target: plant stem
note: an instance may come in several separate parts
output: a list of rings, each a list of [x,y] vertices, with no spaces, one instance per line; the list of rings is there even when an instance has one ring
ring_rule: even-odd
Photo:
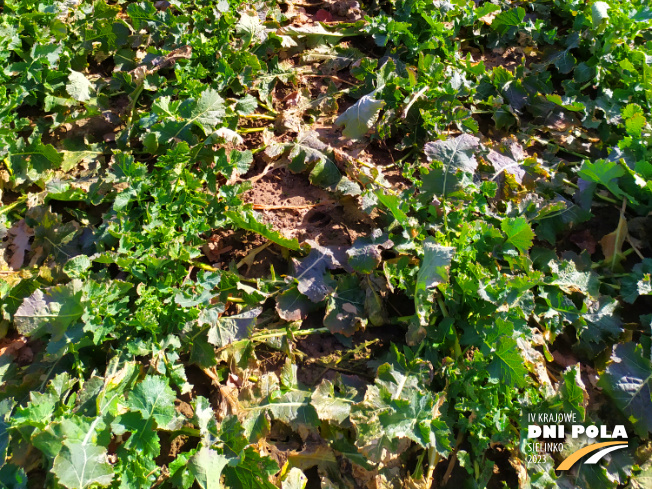
[[[247,134],[251,133],[262,132],[268,129],[270,127],[268,126],[262,126],[264,127],[245,128],[237,129],[236,132],[240,134]]]
[[[28,195],[24,195],[20,197],[17,200],[10,204],[0,207],[0,215],[6,214],[22,204],[28,199]]]
[[[277,118],[276,117],[269,115],[264,114],[260,114],[254,113],[256,114],[241,115],[240,117],[252,120],[274,120]]]

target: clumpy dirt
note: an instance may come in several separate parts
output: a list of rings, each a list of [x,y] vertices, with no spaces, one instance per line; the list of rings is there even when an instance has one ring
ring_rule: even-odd
[[[524,64],[523,60],[525,57],[525,66],[529,65],[535,58],[529,59],[523,49],[518,46],[512,46],[507,48],[500,48],[492,50],[485,50],[483,53],[479,48],[472,47],[467,50],[463,50],[464,56],[469,52],[475,62],[483,62],[487,70],[490,71],[495,67],[500,66],[511,72],[515,71],[518,66]]]
[[[273,266],[276,273],[281,274],[287,273],[288,263],[282,256],[282,252],[276,245],[271,245],[259,251],[255,250],[269,242],[258,234],[238,230],[220,229],[211,234],[202,248],[203,253],[209,262],[215,266],[225,269],[233,262],[237,265],[244,259],[251,254],[252,262],[242,264],[238,269],[244,277],[264,277],[270,273],[270,267]]]
[[[294,174],[285,168],[279,168],[253,184],[253,188],[243,195],[245,202],[253,204],[263,222],[270,225],[288,238],[296,238],[301,243],[311,239],[322,246],[351,245],[358,236],[368,234],[373,225],[371,218],[359,210],[354,198],[346,197],[336,201],[331,193],[310,184],[308,176],[304,174]]]

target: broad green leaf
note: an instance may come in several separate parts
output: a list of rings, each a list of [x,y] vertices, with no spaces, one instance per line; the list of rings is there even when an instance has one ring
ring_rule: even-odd
[[[601,23],[609,18],[608,9],[609,11],[610,6],[608,3],[601,1],[596,1],[591,5],[591,9],[592,23],[594,28],[600,26]]]
[[[575,292],[579,292],[590,297],[597,297],[600,283],[596,274],[591,271],[578,271],[574,261],[569,260],[560,262],[555,261],[551,261],[549,265],[551,269],[552,277],[551,283],[559,287],[566,293],[571,294]]]
[[[239,115],[248,115],[253,113],[258,107],[258,103],[257,99],[250,94],[247,95],[239,99],[236,103],[235,109]]]
[[[516,29],[523,21],[525,17],[525,8],[520,7],[499,13],[493,20],[490,26],[502,35],[507,34],[512,29]]]
[[[588,312],[581,317],[586,321],[587,327],[578,332],[581,340],[596,343],[606,340],[616,340],[623,331],[622,325],[622,321],[616,310],[618,304],[616,300],[606,297],[602,297],[597,301],[588,303]]]
[[[169,387],[168,383],[163,377],[148,375],[144,380],[137,385],[128,397],[127,405],[131,410],[140,412],[144,420],[154,419],[159,427],[164,428],[173,420],[175,416],[174,401],[176,397],[173,390]]]
[[[311,404],[315,409],[319,417],[323,421],[334,421],[342,424],[349,416],[353,404],[361,402],[364,397],[364,385],[353,377],[345,376],[339,376],[333,381],[324,379],[312,394]]]
[[[221,478],[222,472],[229,460],[224,456],[219,454],[214,450],[203,447],[191,457],[188,462],[188,469],[195,478],[198,485],[201,489],[222,489]]]
[[[63,160],[63,156],[50,144],[43,144],[40,136],[31,138],[27,144],[22,137],[18,137],[10,142],[8,159],[10,169],[17,184],[21,184],[28,180],[35,182],[43,178],[45,172],[59,168]]]
[[[239,340],[247,338],[251,335],[262,309],[256,308],[236,315],[219,317],[214,321],[210,321],[211,326],[208,333],[208,342],[220,349],[221,348]]]
[[[84,74],[72,70],[68,78],[68,83],[66,86],[66,90],[71,97],[80,102],[85,102],[90,100],[93,86]]]
[[[626,418],[633,424],[637,434],[642,437],[647,437],[652,430],[652,419],[649,414],[652,410],[652,363],[649,357],[645,356],[641,347],[632,342],[619,344],[614,348],[610,363],[601,377],[598,385],[603,388]]]
[[[527,368],[525,367],[523,358],[521,357],[517,343],[513,338],[503,336],[498,341],[491,354],[493,359],[487,366],[487,371],[491,377],[510,386],[524,387],[527,383],[528,373]]]
[[[615,196],[620,197],[626,196],[619,186],[618,179],[623,176],[626,172],[619,163],[605,160],[599,160],[594,163],[587,160],[582,165],[578,173],[578,176],[590,182],[594,182],[602,185],[612,192]]]
[[[239,461],[237,465],[230,463],[225,466],[223,470],[225,483],[225,487],[232,488],[263,489],[275,489],[277,486],[271,483],[269,478],[279,471],[279,466],[271,457],[265,456],[261,456],[258,451],[252,447],[248,447],[239,454]]]
[[[190,99],[182,101],[173,101],[167,96],[162,97],[155,101],[152,107],[152,112],[159,117],[160,121],[152,126],[151,130],[155,133],[160,144],[165,144],[180,139],[193,144],[196,140],[190,130],[195,126],[200,127],[206,136],[213,132],[226,114],[224,101],[217,91],[211,88],[207,88],[201,94],[198,100]]]
[[[277,391],[262,401],[255,399],[251,407],[245,407],[243,410],[249,420],[245,425],[245,429],[253,427],[261,422],[260,418],[265,418],[268,413],[273,419],[281,421],[287,424],[296,430],[308,430],[318,426],[319,422],[318,416],[310,402],[311,392],[300,390],[291,390],[283,394]]]
[[[217,124],[221,121],[225,114],[224,101],[220,96],[218,92],[212,89],[208,88],[201,94],[196,106],[191,113],[189,119],[188,123],[196,121],[204,128],[205,134],[216,128]]]
[[[423,249],[424,253],[417,277],[417,290],[426,289],[431,289],[442,283],[448,282],[449,278],[449,270],[452,258],[454,254],[454,248],[440,245],[435,242],[433,238],[428,238],[423,244]]]
[[[642,108],[637,104],[628,104],[622,111],[622,116],[625,120],[625,126],[627,133],[634,137],[640,137],[642,132],[646,125],[647,121]]]
[[[507,237],[506,242],[512,245],[519,250],[519,252],[523,254],[527,252],[532,245],[534,237],[534,233],[525,217],[520,216],[515,218],[506,218],[501,223],[501,228]]]
[[[224,213],[236,226],[247,231],[255,232],[275,243],[291,250],[300,250],[301,248],[296,238],[292,239],[286,238],[277,231],[272,229],[268,226],[260,223],[251,211],[240,212],[232,211],[228,211]]]
[[[424,448],[433,448],[443,456],[449,452],[449,432],[444,423],[437,419],[432,419],[435,401],[430,392],[421,386],[419,372],[408,370],[386,363],[379,367],[375,384],[367,388],[363,401],[352,406],[350,417],[357,433],[356,445],[372,462],[378,462],[384,449],[391,450],[395,442],[401,438],[410,439]]]
[[[477,167],[478,164],[473,153],[479,149],[479,138],[467,134],[462,135],[443,141],[428,142],[424,147],[424,151],[427,157],[430,161],[435,160],[442,162],[447,172],[452,172],[461,171],[473,173]]]
[[[113,478],[113,468],[108,462],[106,449],[92,444],[75,443],[69,444],[66,442],[54,461],[52,471],[57,477],[60,484],[69,489],[85,489],[92,486],[108,487]]]
[[[390,194],[382,190],[377,190],[374,194],[378,200],[380,202],[389,209],[392,214],[400,224],[405,225],[409,225],[409,219],[405,212],[400,208],[401,201],[400,197],[396,195]]]
[[[373,98],[373,93],[361,97],[360,100],[350,107],[335,120],[335,126],[344,126],[343,135],[348,138],[356,140],[361,139],[373,127],[377,120],[379,112],[386,102]]]
[[[387,234],[383,234],[380,229],[376,229],[371,234],[371,238],[362,237],[358,238],[347,252],[349,264],[355,270],[360,273],[369,274],[379,266],[381,262],[381,256],[380,249],[388,249],[393,246],[393,242],[389,240]]]
[[[575,412],[578,416],[577,420],[584,421],[586,409],[589,397],[585,387],[581,379],[579,364],[567,368],[562,374],[562,382],[559,388],[559,394],[562,400],[564,412]]]
[[[620,292],[624,301],[628,303],[633,304],[640,295],[652,295],[652,259],[646,257],[642,262],[635,265],[634,266],[631,273],[624,277],[622,279]]]
[[[423,244],[423,257],[416,280],[416,285],[414,294],[415,300],[415,307],[421,326],[425,327],[428,323],[427,312],[429,308],[429,291],[438,285],[448,282],[449,278],[449,271],[452,259],[454,255],[454,248],[440,245],[435,242],[433,238],[428,238]]]
[[[14,315],[15,325],[20,333],[26,336],[39,337],[45,334],[50,333],[56,339],[62,336],[68,327],[78,320],[84,312],[82,284],[78,279],[69,283],[35,291],[32,295],[25,299]]]
[[[459,180],[456,176],[458,172],[474,173],[477,168],[478,164],[474,154],[479,148],[479,138],[467,134],[462,135],[442,141],[427,142],[424,147],[424,152],[429,161],[441,162],[442,168],[432,167],[427,176],[423,178],[424,184],[422,191],[430,194],[446,196],[459,186]]]

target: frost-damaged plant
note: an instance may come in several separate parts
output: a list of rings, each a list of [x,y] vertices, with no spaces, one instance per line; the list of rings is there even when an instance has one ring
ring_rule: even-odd
[[[0,395],[0,486],[51,487],[305,488],[308,482],[326,487],[435,487],[455,478],[467,487],[648,487],[652,374],[650,217],[652,190],[650,105],[652,98],[651,10],[643,1],[393,2],[325,4],[313,16],[294,3],[222,1],[126,2],[5,1],[0,10]],[[526,412],[573,412],[582,424],[625,424],[630,448],[566,474],[555,473],[560,453],[530,464],[531,446],[525,439]],[[305,243],[270,224],[269,212],[298,212],[324,205],[323,222],[344,215],[332,228],[349,236],[331,243],[327,230],[304,216],[321,234]],[[257,204],[258,181],[272,182],[286,172],[330,199],[298,206]],[[240,256],[220,239],[255,235],[262,243]],[[262,272],[254,265],[265,252],[279,258]]]

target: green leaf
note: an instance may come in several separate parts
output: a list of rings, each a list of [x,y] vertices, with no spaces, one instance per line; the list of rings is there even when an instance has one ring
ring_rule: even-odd
[[[424,147],[424,151],[429,161],[436,160],[442,162],[447,172],[453,173],[457,171],[462,171],[472,173],[476,170],[478,163],[474,156],[475,151],[479,149],[479,138],[467,134],[462,135],[443,141],[428,142]]]
[[[645,356],[641,347],[632,342],[619,344],[614,348],[610,363],[601,377],[598,384],[614,402],[620,410],[634,426],[636,433],[642,437],[647,437],[652,430],[652,418],[649,414],[652,410],[652,363],[649,357]]]
[[[256,98],[250,94],[247,95],[239,99],[236,103],[235,109],[238,114],[242,116],[252,114],[256,110],[258,106],[258,102]]]
[[[232,465],[233,461],[226,466],[223,470],[225,482],[225,487],[230,488],[265,489],[274,489],[278,487],[269,481],[269,477],[273,475],[279,471],[279,465],[270,457],[264,457],[260,455],[256,449],[252,447],[248,447],[240,453],[240,459],[237,465]]]
[[[559,394],[562,400],[564,412],[572,412],[577,413],[579,421],[584,421],[585,417],[586,408],[588,401],[588,394],[581,379],[579,365],[575,365],[567,368],[562,374],[562,381],[559,387]]]
[[[90,100],[93,86],[90,82],[82,73],[72,70],[68,78],[68,83],[66,86],[66,90],[71,97],[80,102],[85,102]]]
[[[191,132],[192,127],[197,126],[203,130],[204,135],[208,135],[213,132],[226,114],[224,101],[217,91],[211,88],[207,88],[201,94],[198,100],[190,99],[183,101],[173,101],[167,96],[161,97],[152,105],[152,111],[162,120],[150,128],[156,134],[159,144],[165,144],[177,139],[181,139],[187,142],[194,143],[196,139]]]
[[[519,7],[502,12],[496,16],[491,25],[492,29],[496,30],[502,35],[506,34],[513,28],[518,28],[525,18],[525,8]]]
[[[173,390],[169,386],[167,380],[159,376],[148,375],[142,382],[140,382],[128,396],[127,406],[133,411],[140,412],[144,420],[154,419],[159,427],[164,428],[175,418],[174,402],[176,397]]]
[[[646,257],[642,262],[637,264],[633,267],[632,272],[623,278],[621,284],[621,294],[624,301],[628,303],[633,304],[640,295],[652,295],[652,259]]]
[[[591,5],[591,9],[592,23],[594,27],[598,27],[601,23],[609,18],[608,12],[610,5],[605,2],[601,1],[596,1]]]
[[[474,154],[479,148],[479,139],[466,133],[462,135],[443,141],[427,142],[424,147],[424,152],[429,161],[441,162],[443,167],[431,166],[430,171],[422,176],[423,181],[422,192],[428,194],[446,196],[452,193],[460,184],[457,172],[474,173],[477,168],[478,164]]]
[[[30,138],[27,144],[23,138],[19,137],[11,141],[9,148],[9,166],[17,184],[21,184],[27,180],[35,182],[43,178],[45,172],[59,168],[63,160],[63,156],[50,144],[45,145],[41,141],[41,135]]]
[[[634,137],[640,137],[644,128],[645,128],[647,122],[642,108],[637,104],[628,104],[622,111],[622,116],[625,121],[625,127],[628,134]]]
[[[384,206],[388,208],[394,217],[400,224],[405,226],[409,225],[409,219],[405,212],[400,208],[402,201],[399,196],[387,193],[386,191],[381,190],[377,190],[374,194],[377,198]]]
[[[428,389],[422,387],[420,380],[427,365],[421,363],[407,368],[386,363],[378,368],[377,378],[374,385],[368,387],[362,402],[352,405],[350,419],[357,432],[356,444],[365,456],[374,462],[379,462],[385,449],[396,452],[395,443],[401,438],[410,439],[424,448],[433,448],[444,457],[450,451],[449,440],[449,430],[441,420],[433,418],[435,400]]]
[[[605,160],[599,160],[594,163],[587,160],[582,165],[578,173],[578,176],[590,182],[594,182],[604,186],[616,196],[621,197],[626,196],[619,187],[617,179],[625,175],[625,171],[619,163]]]
[[[335,120],[335,126],[344,126],[343,135],[348,138],[356,140],[362,139],[365,134],[373,127],[377,120],[379,112],[385,104],[384,101],[373,98],[374,92],[363,96],[354,105],[350,107]]]
[[[379,266],[381,262],[381,256],[380,249],[388,249],[393,246],[393,242],[388,239],[388,235],[383,233],[379,228],[371,232],[371,238],[363,237],[358,238],[347,252],[349,264],[357,272],[365,274],[369,274]]]
[[[41,290],[37,290],[30,296],[24,300],[14,315],[14,320],[18,331],[25,336],[39,337],[47,333],[51,333],[54,339],[58,339],[65,333],[66,329],[80,318],[84,311],[82,286],[80,280],[74,280],[68,284],[51,287]]]
[[[211,325],[208,334],[208,342],[220,349],[221,348],[239,340],[247,338],[250,336],[256,324],[258,316],[262,313],[262,308],[255,308],[236,315],[217,317],[217,314],[212,314],[210,321],[206,315],[203,321],[200,317],[200,322],[205,322]]]
[[[305,319],[307,317],[308,313],[315,309],[315,303],[299,292],[298,287],[293,287],[277,295],[277,299],[276,310],[281,318],[287,321],[297,321]]]
[[[189,123],[196,121],[204,128],[205,133],[207,133],[215,128],[225,115],[224,101],[216,90],[208,88],[201,94],[196,106],[190,114]]]
[[[528,372],[523,359],[520,354],[516,341],[512,338],[505,336],[501,336],[491,354],[493,359],[487,366],[487,371],[492,378],[511,386],[523,387],[527,384]]]
[[[606,297],[602,297],[597,302],[590,301],[588,307],[588,312],[581,317],[587,322],[587,327],[578,332],[581,340],[596,343],[607,340],[616,340],[623,330],[622,322],[616,311],[618,304],[616,300]]]
[[[597,297],[600,284],[598,276],[593,271],[578,271],[574,261],[569,260],[560,262],[555,261],[551,261],[549,265],[551,269],[552,279],[551,283],[559,287],[565,292],[569,294],[576,292],[580,292],[585,295],[591,297]]]
[[[296,238],[290,239],[283,236],[277,231],[272,229],[268,226],[260,223],[256,218],[253,212],[249,211],[242,212],[230,211],[226,211],[225,214],[236,226],[247,231],[255,232],[275,243],[291,250],[300,250],[301,248]]]
[[[342,424],[349,416],[352,405],[361,402],[364,397],[364,385],[354,377],[344,376],[339,376],[333,381],[324,379],[312,394],[311,399],[311,403],[322,421],[334,421]]]
[[[215,451],[206,447],[203,447],[191,457],[188,462],[188,469],[195,478],[198,485],[201,489],[222,489],[221,478],[222,472],[224,468],[228,463],[227,457],[219,454]]]
[[[108,462],[106,449],[92,444],[76,443],[70,444],[64,443],[63,447],[54,460],[52,471],[57,477],[60,484],[69,489],[85,489],[94,485],[105,487],[109,485],[113,478],[113,468]]]
[[[501,229],[506,234],[507,238],[506,242],[512,245],[519,250],[520,253],[525,254],[532,245],[534,237],[534,232],[525,217],[520,216],[515,218],[506,218],[501,223]]]
[[[454,255],[454,248],[440,245],[435,242],[433,238],[428,238],[423,244],[423,257],[416,280],[415,293],[415,307],[421,326],[426,326],[429,321],[427,315],[430,306],[429,295],[428,291],[443,283],[449,282],[449,271],[452,259]]]

